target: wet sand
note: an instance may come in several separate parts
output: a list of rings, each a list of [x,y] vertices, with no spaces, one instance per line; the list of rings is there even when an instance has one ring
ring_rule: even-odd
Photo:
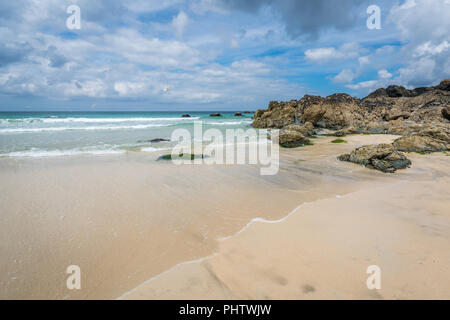
[[[154,154],[131,153],[123,156],[79,157],[47,159],[0,159],[0,202],[2,207],[0,230],[0,298],[75,299],[146,298],[208,298],[379,298],[448,297],[450,216],[448,212],[449,158],[442,155],[410,155],[413,167],[392,176],[336,160],[336,156],[363,144],[390,141],[393,136],[351,136],[346,144],[331,144],[332,137],[321,137],[314,146],[282,151],[280,173],[275,176],[260,176],[257,166],[175,166],[170,163],[155,162]],[[365,288],[365,267],[377,263],[383,271],[382,290],[376,293]],[[82,273],[82,290],[71,291],[66,288],[66,267],[73,264],[79,265]],[[283,221],[276,223],[255,222],[246,227],[255,218]]]

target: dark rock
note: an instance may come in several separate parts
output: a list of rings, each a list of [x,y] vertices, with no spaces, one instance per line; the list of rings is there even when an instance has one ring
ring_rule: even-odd
[[[447,107],[443,108],[441,112],[442,112],[442,115],[445,119],[450,120],[450,107]]]
[[[437,85],[438,89],[446,91],[450,91],[450,79],[447,79],[443,80],[438,86]]]
[[[211,116],[209,117],[221,117],[223,116],[219,113],[214,113],[209,115]]]
[[[409,114],[403,113],[399,114],[391,114],[393,115],[386,114],[384,118],[387,121],[391,121],[396,120],[400,118],[406,119],[409,118]]]
[[[157,138],[155,139],[150,140],[151,143],[168,142],[170,141],[169,139]]]
[[[237,112],[233,115],[236,116],[242,117],[243,116],[241,112]]]
[[[361,147],[354,150],[349,154],[345,154],[338,157],[339,161],[346,161],[362,165],[372,169],[375,169],[384,172],[392,173],[399,169],[403,169],[408,167],[411,165],[411,161],[402,153],[394,149],[394,147],[390,144],[380,144],[378,145],[370,145]]]
[[[185,118],[189,118],[192,117],[188,114],[183,114],[182,117]]]
[[[411,95],[410,91],[402,86],[393,85],[386,87],[386,92],[389,97],[397,98],[398,97],[410,97]]]
[[[346,136],[346,132],[343,130],[339,130],[335,132],[334,135],[334,136],[338,137],[342,137]]]

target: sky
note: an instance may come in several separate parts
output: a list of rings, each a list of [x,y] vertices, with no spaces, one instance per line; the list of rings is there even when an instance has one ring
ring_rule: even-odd
[[[301,98],[305,94],[326,96],[338,92],[345,92],[361,98],[378,88],[396,84],[410,88],[435,85],[450,75],[450,0],[248,0],[35,0],[0,1],[0,111],[175,111],[252,110],[266,108],[270,100],[282,101]],[[368,28],[367,23],[373,12],[366,12],[371,4],[380,7],[380,29]],[[73,11],[66,12],[71,4],[80,8],[80,29],[69,28]]]

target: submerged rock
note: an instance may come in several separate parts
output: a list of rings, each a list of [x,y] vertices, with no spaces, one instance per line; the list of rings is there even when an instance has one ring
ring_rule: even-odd
[[[155,139],[150,140],[151,143],[168,142],[171,140],[162,138],[157,138]]]
[[[156,160],[192,160],[200,158],[203,159],[207,157],[206,155],[200,154],[199,155],[187,153],[181,153],[181,154],[174,156],[171,155],[173,154],[168,154],[162,155]]]
[[[341,161],[346,161],[362,165],[372,169],[375,169],[384,172],[392,173],[399,169],[403,169],[407,168],[411,165],[411,161],[402,153],[398,151],[390,144],[381,144],[377,145],[370,145],[361,147],[354,150],[350,153],[341,155],[337,158]]]

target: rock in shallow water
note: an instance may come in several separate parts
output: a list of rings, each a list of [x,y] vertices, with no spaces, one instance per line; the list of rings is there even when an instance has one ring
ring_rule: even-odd
[[[168,142],[171,140],[162,138],[157,138],[155,139],[150,140],[151,143]]]
[[[411,161],[402,153],[398,151],[390,144],[381,144],[377,145],[370,145],[361,147],[354,150],[349,154],[345,154],[338,157],[339,160],[346,161],[362,165],[372,169],[375,169],[384,172],[392,173],[399,169],[403,169],[407,168],[411,165]]]

